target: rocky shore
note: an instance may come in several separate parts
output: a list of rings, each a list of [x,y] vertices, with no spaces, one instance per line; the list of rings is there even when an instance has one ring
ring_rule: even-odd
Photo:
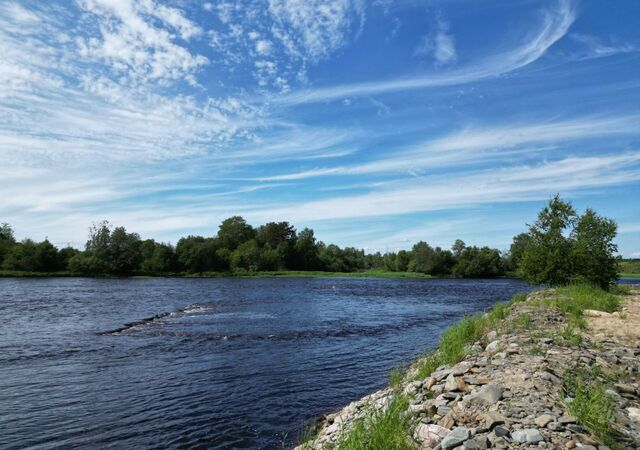
[[[465,357],[455,365],[439,367],[425,378],[417,377],[417,367],[410,368],[399,385],[376,392],[325,417],[316,435],[297,449],[320,449],[341,447],[345,437],[356,424],[385,411],[399,397],[406,399],[404,415],[408,418],[406,448],[443,450],[496,448],[501,449],[562,449],[581,448],[585,450],[640,449],[640,290],[636,287],[623,301],[621,309],[615,313],[587,310],[581,312],[583,323],[579,331],[574,329],[567,313],[552,302],[571,301],[551,289],[532,293],[523,301],[512,305],[498,327],[471,345]]]

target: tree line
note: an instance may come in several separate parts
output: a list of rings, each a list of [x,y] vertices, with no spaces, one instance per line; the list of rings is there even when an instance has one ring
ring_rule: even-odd
[[[138,233],[130,233],[123,227],[113,227],[107,222],[96,223],[89,229],[89,236],[83,251],[68,247],[58,249],[48,241],[36,242],[30,239],[16,242],[12,228],[7,224],[0,225],[0,266],[6,270],[37,272],[67,271],[74,274],[126,276],[136,274],[192,274],[212,272],[244,274],[266,271],[296,270],[301,271],[354,272],[370,270],[381,270],[393,272],[413,272],[437,276],[450,276],[466,278],[490,278],[514,273],[534,284],[564,284],[579,280],[606,287],[617,279],[617,248],[613,242],[616,232],[616,222],[598,215],[590,208],[580,217],[570,204],[555,196],[539,214],[535,223],[529,226],[529,231],[515,236],[508,252],[488,247],[467,246],[462,240],[456,240],[449,250],[420,241],[409,250],[383,253],[365,253],[363,249],[326,244],[317,240],[312,229],[305,228],[299,232],[289,222],[270,222],[255,228],[239,216],[230,217],[221,223],[214,237],[190,236],[181,238],[175,246],[150,239],[143,240]]]

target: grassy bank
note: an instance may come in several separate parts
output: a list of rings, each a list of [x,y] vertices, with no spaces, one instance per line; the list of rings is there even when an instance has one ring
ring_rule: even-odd
[[[435,278],[432,276],[414,272],[393,272],[385,271],[371,270],[362,272],[336,272],[314,271],[267,271],[249,272],[245,271],[229,272],[176,273],[156,274],[139,273],[128,277],[136,279],[177,277],[192,278],[242,277],[247,278],[290,277],[294,278],[298,277],[369,278],[394,278],[417,279]],[[89,275],[77,274],[70,272],[38,272],[18,271],[0,270],[0,277],[38,278],[43,277],[92,277],[101,278],[108,277],[113,278],[113,275]]]
[[[395,393],[388,408],[382,411],[372,409],[371,413],[355,422],[349,432],[344,435],[338,444],[338,449],[410,449],[415,448],[411,439],[412,425],[406,414],[407,401],[401,392],[402,381],[425,379],[441,365],[454,365],[473,352],[472,346],[490,331],[502,332],[515,328],[531,329],[535,318],[520,316],[509,323],[504,322],[511,306],[527,299],[525,294],[517,294],[507,303],[498,303],[487,313],[468,316],[444,332],[436,349],[430,353],[418,359],[405,374],[394,369],[391,374],[390,383]],[[610,312],[620,309],[621,298],[618,294],[628,293],[628,289],[622,288],[614,290],[615,294],[596,287],[584,285],[573,285],[556,289],[555,295],[531,300],[532,305],[539,307],[558,307],[567,314],[568,324],[566,334],[568,340],[582,339],[581,330],[587,325],[582,313],[588,309]],[[567,384],[574,386],[572,393],[576,400],[567,408],[577,417],[579,422],[589,427],[603,440],[608,440],[608,422],[611,417],[611,403],[603,393],[605,389],[600,385],[591,385],[584,381],[585,375],[577,372]]]

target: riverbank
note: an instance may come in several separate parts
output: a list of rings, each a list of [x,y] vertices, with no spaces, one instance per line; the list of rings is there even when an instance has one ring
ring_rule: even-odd
[[[497,305],[487,314],[466,319],[445,332],[437,351],[420,359],[405,372],[393,372],[390,386],[325,417],[316,434],[298,448],[303,449],[438,449],[529,448],[640,449],[640,289],[635,288],[626,295],[615,295],[582,286],[538,291],[528,296],[518,295],[507,305]]]
[[[273,277],[305,277],[348,278],[407,278],[411,279],[446,278],[452,277],[435,277],[430,275],[414,272],[396,272],[373,270],[360,272],[336,272],[314,271],[265,271],[249,272],[245,271],[233,272],[213,272],[191,273],[171,273],[155,275],[153,274],[139,274],[130,276],[125,278],[168,278],[172,277],[185,278],[209,278],[232,277],[241,277],[245,278],[258,277],[266,278]],[[68,272],[38,272],[16,271],[0,270],[0,277],[23,278],[64,277],[114,278],[119,278],[113,275],[95,276],[90,276]]]

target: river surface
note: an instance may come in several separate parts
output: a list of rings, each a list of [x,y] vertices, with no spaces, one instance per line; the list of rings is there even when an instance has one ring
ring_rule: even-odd
[[[243,279],[0,279],[0,449],[61,448],[280,448],[297,440],[299,427],[315,416],[326,413],[386,385],[391,367],[403,364],[437,344],[440,333],[467,313],[486,310],[496,302],[531,289],[523,282],[509,279],[489,280],[286,278]]]

